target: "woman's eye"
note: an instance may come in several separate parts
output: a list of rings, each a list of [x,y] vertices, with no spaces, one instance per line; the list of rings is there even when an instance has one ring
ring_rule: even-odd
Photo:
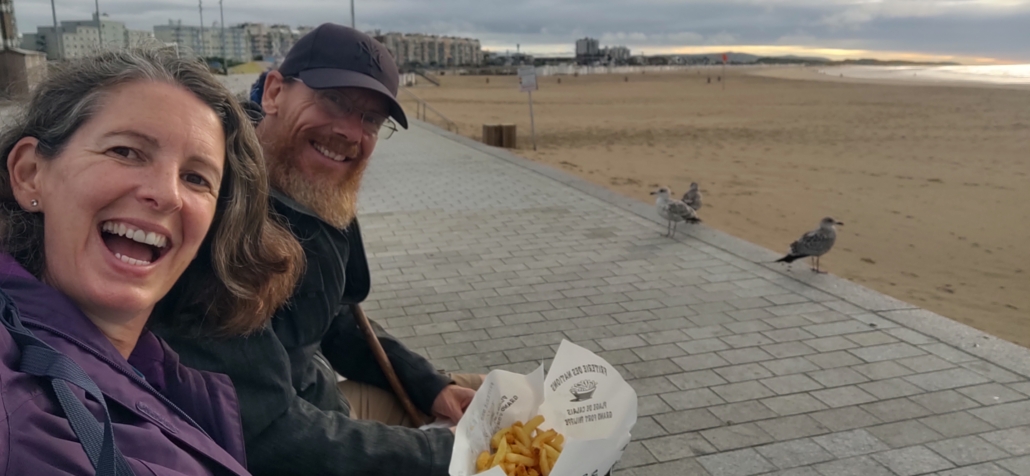
[[[197,174],[184,174],[184,180],[189,183],[196,185],[209,186],[208,181],[203,177]]]
[[[132,149],[128,147],[114,147],[109,150],[109,152],[118,156],[126,158],[133,158],[138,157],[138,154]]]

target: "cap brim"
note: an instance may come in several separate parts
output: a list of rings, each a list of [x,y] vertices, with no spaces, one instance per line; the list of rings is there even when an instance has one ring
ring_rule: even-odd
[[[324,89],[349,87],[367,89],[378,92],[385,96],[388,101],[389,109],[389,115],[404,129],[408,129],[408,122],[402,107],[391,92],[381,83],[373,77],[353,71],[328,68],[319,68],[301,71],[298,75],[305,85],[314,89]]]

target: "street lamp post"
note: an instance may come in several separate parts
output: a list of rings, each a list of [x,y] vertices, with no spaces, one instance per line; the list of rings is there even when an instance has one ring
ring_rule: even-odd
[[[227,64],[228,62],[226,54],[226,47],[225,26],[223,5],[223,0],[219,0],[220,19],[221,33],[221,53],[224,72],[228,74],[228,68]]]
[[[351,26],[352,28],[356,28],[355,23],[356,25],[355,14],[354,0],[350,0],[351,18]]]
[[[99,0],[95,0],[96,13],[97,19],[98,32],[99,44],[101,51],[103,48],[103,41],[102,26],[99,7]]]
[[[198,4],[200,19],[200,43],[199,41],[200,49],[200,55],[201,59],[205,58],[206,52],[204,32],[203,9],[202,4],[202,0],[198,0]]]
[[[64,59],[63,44],[63,32],[60,30],[56,14],[55,0],[51,0],[52,11],[54,28],[54,32],[57,37],[57,59],[62,60]]]

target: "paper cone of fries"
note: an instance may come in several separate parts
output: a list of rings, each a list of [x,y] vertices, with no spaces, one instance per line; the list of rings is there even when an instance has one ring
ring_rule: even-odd
[[[486,476],[601,476],[608,473],[618,461],[630,440],[630,432],[637,421],[637,395],[611,364],[589,351],[568,341],[562,341],[546,376],[543,365],[527,376],[500,370],[490,372],[457,426],[455,443],[449,470],[451,476],[469,476],[479,474]]]

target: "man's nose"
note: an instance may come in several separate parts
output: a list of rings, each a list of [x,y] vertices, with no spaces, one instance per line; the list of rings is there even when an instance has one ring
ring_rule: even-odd
[[[346,117],[339,117],[334,120],[333,127],[333,132],[338,135],[342,136],[350,142],[359,143],[364,135],[364,131],[362,117],[360,113],[346,114]]]

